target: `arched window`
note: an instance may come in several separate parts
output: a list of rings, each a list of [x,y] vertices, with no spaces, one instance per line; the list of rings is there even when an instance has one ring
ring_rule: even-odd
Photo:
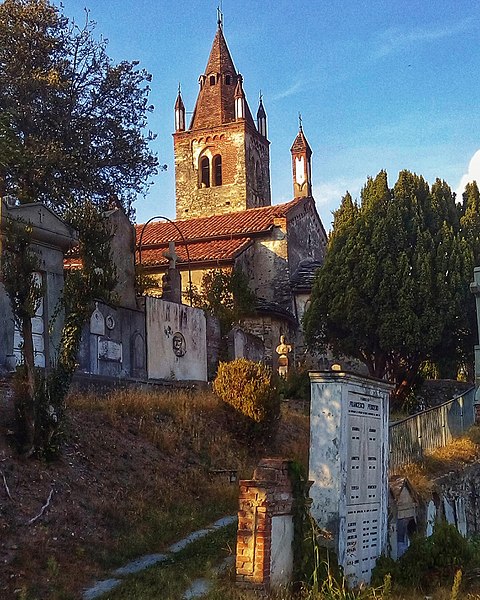
[[[226,74],[225,77],[225,83],[226,85],[230,85],[231,83],[231,76],[230,74]]]
[[[210,164],[208,156],[202,156],[200,163],[200,177],[201,177],[200,181],[201,187],[210,187]]]
[[[215,75],[211,75],[209,79],[210,85],[211,86],[215,85],[216,83],[216,77]]]
[[[213,159],[214,182],[215,187],[216,186],[221,186],[222,184],[222,159],[221,155],[216,155]]]

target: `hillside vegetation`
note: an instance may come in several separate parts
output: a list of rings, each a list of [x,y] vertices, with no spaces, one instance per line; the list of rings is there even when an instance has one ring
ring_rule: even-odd
[[[104,577],[111,568],[146,553],[161,551],[185,534],[237,510],[238,488],[215,470],[236,469],[240,478],[250,478],[259,457],[280,455],[306,463],[308,451],[308,418],[301,404],[284,403],[277,437],[267,445],[242,438],[219,400],[210,392],[170,392],[119,390],[104,396],[72,393],[68,402],[68,420],[65,431],[61,459],[50,463],[18,458],[11,444],[13,415],[8,405],[0,404],[0,598],[65,600],[78,598],[81,590],[95,579]]]

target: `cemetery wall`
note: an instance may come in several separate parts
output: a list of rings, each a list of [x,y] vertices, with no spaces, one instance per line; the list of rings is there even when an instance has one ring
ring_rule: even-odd
[[[206,318],[203,310],[147,296],[146,303],[147,370],[148,378],[178,380],[207,381],[207,359]]]
[[[77,372],[98,375],[105,377],[146,379],[145,326],[145,314],[141,310],[122,307],[114,307],[98,302],[90,320],[83,329],[78,360],[79,364]]]

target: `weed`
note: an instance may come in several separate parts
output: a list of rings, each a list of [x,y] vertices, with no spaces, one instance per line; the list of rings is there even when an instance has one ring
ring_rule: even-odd
[[[49,579],[56,580],[60,572],[60,568],[58,563],[54,556],[50,556],[47,560],[47,571]]]
[[[455,575],[453,584],[450,597],[450,600],[459,600],[459,595],[462,579],[462,572],[459,568]]]

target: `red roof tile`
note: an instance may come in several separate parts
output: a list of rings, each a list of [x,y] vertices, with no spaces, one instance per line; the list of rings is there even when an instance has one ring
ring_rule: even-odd
[[[175,225],[168,222],[153,222],[145,226],[140,224],[136,225],[137,245],[142,235],[142,254],[144,248],[151,245],[166,244],[170,241],[181,242],[182,238],[177,229],[178,228],[189,245],[191,241],[234,236],[239,237],[269,231],[273,226],[276,218],[286,217],[288,212],[306,198],[297,198],[287,203],[212,216],[192,219],[183,221],[175,221]]]
[[[214,240],[199,242],[188,243],[188,255],[191,263],[223,261],[232,260],[252,243],[251,239],[247,237],[241,237],[232,239]],[[162,244],[155,248],[142,248],[141,257],[141,261],[143,265],[151,265],[166,266],[169,260],[163,255],[168,249],[168,244]],[[180,240],[175,247],[175,252],[179,258],[179,263],[187,263],[187,252],[185,247]],[[137,254],[137,262],[139,262],[138,252]]]

